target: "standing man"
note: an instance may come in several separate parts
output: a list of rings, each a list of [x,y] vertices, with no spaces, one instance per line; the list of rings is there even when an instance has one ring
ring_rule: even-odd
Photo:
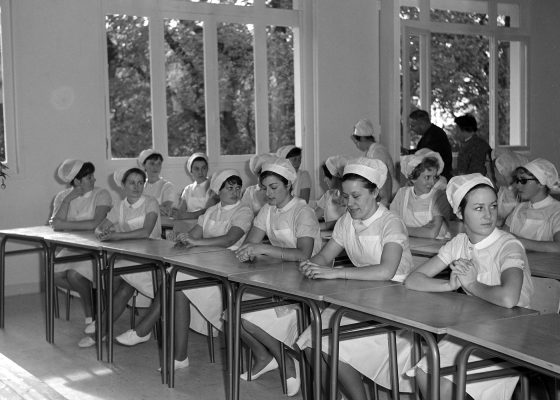
[[[409,116],[409,125],[411,131],[421,136],[416,149],[428,148],[439,153],[444,161],[444,168],[442,174],[448,181],[452,176],[452,149],[446,133],[443,129],[431,123],[429,114],[424,110],[418,109],[411,112]]]

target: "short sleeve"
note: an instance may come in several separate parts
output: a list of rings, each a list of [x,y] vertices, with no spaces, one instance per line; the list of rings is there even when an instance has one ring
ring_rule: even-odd
[[[64,199],[64,198],[71,192],[67,189],[58,193],[55,197],[53,203],[53,212],[51,218],[54,217],[60,208]]]
[[[383,245],[390,243],[396,243],[405,249],[407,241],[409,240],[408,233],[403,221],[398,217],[393,217],[383,226],[382,239]]]
[[[524,206],[522,205],[525,203],[519,203],[514,209],[508,216],[506,219],[505,225],[506,225],[509,227],[513,226],[512,225],[513,216],[517,214],[520,208]]]
[[[145,209],[146,215],[152,212],[153,212],[159,215],[159,205],[156,199],[152,197],[148,196],[145,196],[146,200],[145,199],[146,203]]]
[[[390,211],[399,216],[402,218],[404,214],[403,212],[404,192],[404,191],[409,189],[407,187],[403,187],[398,190],[393,200],[390,205]]]
[[[258,213],[254,220],[253,225],[261,230],[265,232],[267,232],[266,225],[266,221],[269,211],[270,207],[266,204]]]
[[[320,198],[321,199],[317,200],[316,205],[317,207],[322,209],[325,210],[327,206],[327,193],[329,192],[325,192]]]
[[[332,234],[331,238],[339,245],[342,247],[346,247],[344,246],[345,240],[343,239],[347,236],[346,234],[346,230],[348,215],[346,214],[339,218],[338,220],[335,224]]]
[[[249,206],[244,206],[239,207],[232,216],[231,224],[232,228],[234,226],[241,228],[245,232],[249,231],[252,225],[253,217],[253,213]]]
[[[450,219],[451,215],[451,207],[448,201],[445,193],[441,190],[436,190],[434,197],[433,216],[441,216],[448,220]]]
[[[320,233],[320,229],[318,221],[316,216],[314,212],[311,208],[306,206],[301,209],[294,215],[295,221],[295,238],[309,237],[316,238]]]
[[[114,224],[118,223],[119,219],[119,217],[120,203],[118,204],[110,210],[106,217],[106,219],[113,223]]]
[[[558,211],[554,212],[550,219],[551,229],[551,230],[553,233],[553,235],[560,231],[560,210],[556,210]]]
[[[205,216],[208,212],[212,212],[212,208],[208,208],[205,212],[204,214],[198,216],[197,221],[197,225],[203,228],[204,226],[204,220]]]
[[[95,202],[96,206],[106,206],[111,207],[112,205],[112,198],[109,192],[105,189],[101,189],[97,195]]]
[[[437,257],[446,265],[450,264],[461,256],[464,245],[466,238],[466,234],[459,234],[451,240],[442,246],[439,251]]]
[[[168,181],[164,184],[164,186],[162,192],[162,203],[164,203],[168,201],[171,201],[173,206],[176,206],[178,201],[178,193],[176,189],[174,184]]]
[[[510,268],[518,268],[523,270],[527,268],[526,261],[525,251],[521,243],[517,240],[509,240],[503,247],[500,252],[499,258],[500,272],[502,272]]]

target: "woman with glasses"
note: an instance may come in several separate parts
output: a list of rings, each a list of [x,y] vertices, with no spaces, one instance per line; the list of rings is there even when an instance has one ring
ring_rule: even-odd
[[[557,191],[560,187],[558,180],[559,178],[557,170],[552,163],[542,158],[538,158],[516,169],[514,182],[522,202],[516,207],[506,220],[505,228],[517,237],[528,251],[560,252],[560,202],[550,196],[551,190]]]
[[[390,206],[390,210],[402,218],[408,230],[410,236],[430,238],[451,238],[448,226],[448,222],[451,216],[451,210],[444,191],[446,183],[440,183],[439,177],[443,170],[444,163],[439,153],[426,149],[420,149],[416,154],[401,157],[401,171],[412,185],[400,188]]]

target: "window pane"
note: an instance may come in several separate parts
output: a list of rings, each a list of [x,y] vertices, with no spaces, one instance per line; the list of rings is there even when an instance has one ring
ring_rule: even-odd
[[[266,6],[270,8],[287,9],[293,9],[293,0],[266,0]]]
[[[524,114],[521,101],[522,95],[521,80],[521,75],[523,74],[524,46],[521,42],[509,41],[498,41],[498,58],[497,62],[498,70],[497,90],[498,124],[496,144],[501,145],[521,146],[526,145],[526,138],[524,130],[523,117]]]
[[[186,0],[188,1],[198,3],[219,4],[235,5],[242,6],[252,6],[254,2],[254,0]]]
[[[415,7],[401,6],[400,9],[400,18],[404,20],[418,20],[419,18],[419,8]]]
[[[517,28],[520,26],[519,21],[519,6],[516,4],[498,3],[498,7],[497,26],[500,27],[512,27]]]
[[[4,86],[3,71],[3,61],[4,57],[3,50],[1,47],[2,43],[2,28],[0,25],[0,102],[1,100],[0,109],[0,162],[7,162],[6,139],[4,124],[4,99],[3,90]]]
[[[294,65],[293,32],[290,27],[268,26],[267,31],[268,88],[269,106],[269,147],[272,151],[283,145],[295,143],[294,89]]]
[[[152,148],[150,76],[148,18],[144,17],[121,15],[108,15],[106,19],[106,29],[107,35],[110,119],[111,149],[111,156],[117,158],[129,158],[136,157],[142,149]]]
[[[447,10],[437,9],[430,9],[430,17],[433,22],[456,23],[465,24],[488,25],[488,16],[486,13],[470,12],[464,12]]]
[[[442,127],[448,132],[454,151],[458,149],[458,144],[452,133],[454,129],[454,117],[467,113],[473,114],[477,120],[480,135],[488,141],[489,127],[489,42],[486,37],[474,35],[432,34],[431,41],[431,86],[432,104],[431,108],[432,122]]]
[[[254,87],[253,25],[245,25],[233,23],[219,23],[218,28],[218,53],[219,83],[220,115],[220,134],[221,154],[228,155],[251,154],[255,153]]]
[[[168,151],[169,156],[187,156],[195,152],[206,152],[205,103],[204,71],[203,32],[202,22],[171,19],[164,21],[164,42],[166,66],[166,99],[167,117]]]

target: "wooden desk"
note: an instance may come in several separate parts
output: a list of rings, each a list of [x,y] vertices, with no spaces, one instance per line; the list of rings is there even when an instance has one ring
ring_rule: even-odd
[[[423,238],[415,237],[409,237],[409,244],[412,255],[427,257],[429,258],[435,256],[443,245],[448,242],[448,240],[434,239]]]
[[[555,253],[537,252],[528,252],[526,253],[528,260],[532,275],[539,277],[550,278],[560,280],[560,254]]]
[[[285,262],[271,270],[231,275],[229,279],[239,284],[235,302],[235,317],[233,378],[234,395],[233,399],[238,400],[239,394],[239,344],[241,309],[241,300],[244,292],[251,288],[258,288],[280,296],[295,300],[308,306],[312,314],[312,328],[314,348],[313,373],[314,395],[316,399],[321,399],[321,335],[322,325],[319,304],[325,300],[327,295],[337,293],[358,291],[368,288],[379,288],[390,285],[395,285],[395,282],[385,281],[333,280],[311,280],[305,277],[299,270],[298,263],[294,262]]]
[[[458,325],[448,330],[448,334],[471,343],[462,350],[458,359],[458,367],[456,383],[457,387],[457,399],[464,399],[466,378],[466,364],[471,353],[479,349],[502,358],[515,364],[521,365],[545,374],[560,378],[560,314],[548,314],[536,316],[524,316],[516,318]]]
[[[379,322],[405,329],[411,330],[424,338],[429,347],[428,356],[429,365],[432,372],[432,392],[431,399],[439,399],[439,350],[433,335],[447,333],[449,328],[458,324],[480,322],[536,314],[536,311],[520,308],[509,309],[497,306],[473,296],[464,295],[453,292],[434,293],[409,290],[403,285],[395,285],[377,288],[373,290],[352,291],[325,296],[325,301],[343,307],[337,313],[344,314],[345,310],[357,311],[373,318]],[[336,372],[333,367],[331,372]]]
[[[179,272],[184,272],[211,279],[206,285],[212,285],[211,280],[215,280],[215,284],[221,284],[225,291],[226,303],[227,321],[234,321],[234,298],[232,286],[228,278],[233,275],[257,271],[274,269],[281,264],[280,260],[264,256],[258,257],[255,263],[240,263],[232,251],[222,248],[218,252],[200,252],[196,254],[188,254],[166,257],[165,261],[173,266],[170,273],[169,286],[169,313],[173,317],[175,306],[174,294],[177,283],[176,277]],[[226,326],[228,384],[230,389],[230,399],[231,395],[233,375],[233,324],[228,322]],[[172,366],[174,358],[174,318],[171,317],[168,330],[170,336],[168,347],[169,376],[168,383],[170,387],[174,387],[174,370]],[[196,285],[195,281],[188,282]]]

